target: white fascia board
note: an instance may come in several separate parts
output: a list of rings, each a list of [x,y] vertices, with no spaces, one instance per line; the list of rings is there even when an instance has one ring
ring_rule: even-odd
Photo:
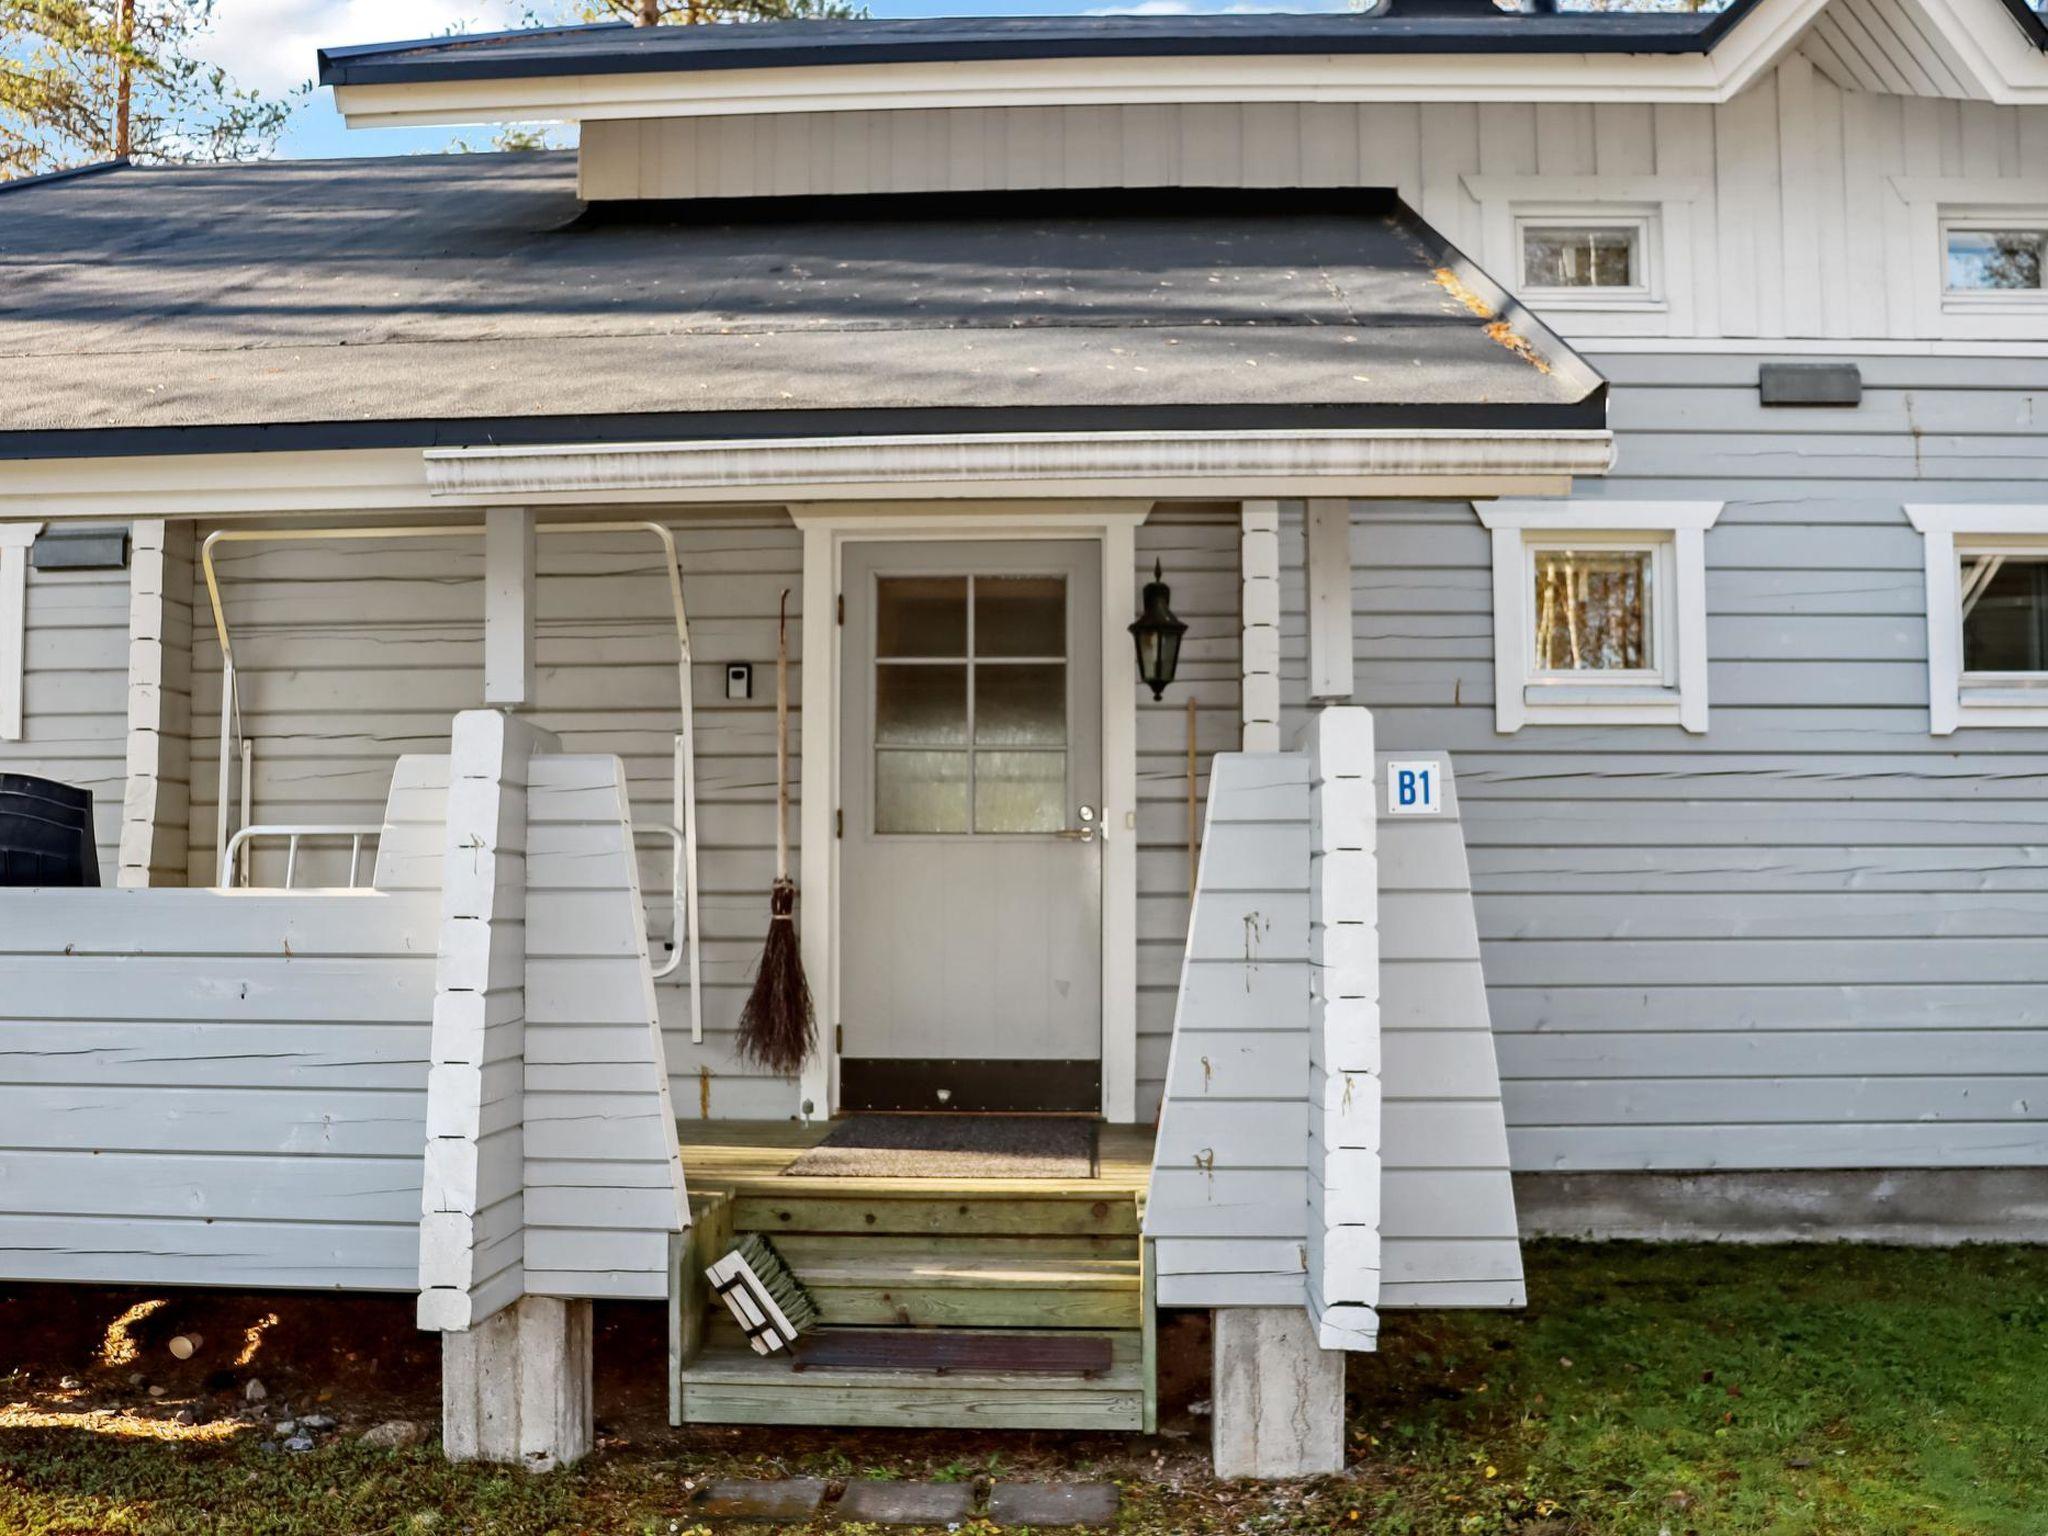
[[[1898,0],[1907,11],[1918,15],[1953,53],[1983,97],[1998,105],[2048,105],[2048,55],[2035,45],[2000,0]]]
[[[335,103],[351,127],[896,110],[906,108],[1129,105],[1212,102],[1727,102],[1772,66],[1791,48],[1829,0],[1764,0],[1708,54],[1493,54],[1084,58],[720,70],[336,87]]]
[[[1031,497],[1086,495],[1389,495],[1391,485],[1474,486],[1504,480],[1546,480],[1604,474],[1613,463],[1613,435],[1604,428],[1548,432],[1487,432],[1324,429],[1299,431],[958,434],[591,445],[428,449],[424,454],[428,487],[441,502],[555,501],[634,497],[805,500],[1011,495]],[[1254,491],[1268,483],[1296,487],[1291,491]]]
[[[291,513],[366,514],[419,510],[432,505],[418,448],[392,449],[86,457],[0,461],[0,520],[32,516],[55,522],[70,520],[129,521],[139,515],[173,518],[223,518]]]

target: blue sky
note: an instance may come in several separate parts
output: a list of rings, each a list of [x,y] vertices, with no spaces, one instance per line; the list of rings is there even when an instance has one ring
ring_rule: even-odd
[[[528,7],[524,0],[218,0],[213,34],[203,53],[227,67],[240,84],[276,95],[309,79],[316,47],[432,36],[458,27],[485,32],[513,25]],[[1348,0],[1083,0],[866,0],[877,17],[948,15],[1076,14],[1131,10],[1186,12],[1259,11],[1344,11]],[[315,91],[300,109],[280,146],[280,154],[298,158],[409,153],[447,148],[458,132],[447,128],[348,130],[334,110],[329,91]],[[478,145],[488,145],[491,129],[462,135]]]

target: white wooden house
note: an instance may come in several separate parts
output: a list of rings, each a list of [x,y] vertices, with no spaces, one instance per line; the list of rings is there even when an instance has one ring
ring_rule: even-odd
[[[0,764],[95,791],[103,888],[0,892],[0,1279],[416,1291],[422,1326],[445,1332],[449,1451],[548,1464],[587,1442],[590,1299],[671,1300],[676,1415],[724,1421],[1146,1426],[1154,1305],[1217,1311],[1219,1463],[1232,1472],[1311,1470],[1340,1460],[1341,1365],[1395,1308],[1522,1303],[1519,1234],[2038,1237],[2048,1208],[2048,884],[2041,803],[2048,792],[2048,30],[2022,0],[1739,0],[1722,13],[1510,15],[1450,0],[1396,0],[1378,15],[1064,18],[559,31],[330,50],[321,74],[354,124],[575,122],[576,152],[82,172],[0,187]],[[1082,1377],[790,1371],[707,1331],[700,1266],[743,1230],[776,1233],[836,1328],[1087,1335],[1111,1363]],[[789,1176],[788,1163],[849,1111],[1080,1112],[1104,1124],[1094,1177],[1010,1181]],[[799,1079],[750,1073],[733,1049],[774,875],[776,614],[787,591],[798,710],[796,868],[821,1047]],[[1154,695],[1126,633],[1156,568],[1188,630],[1172,682]],[[1288,1358],[1294,1402],[1259,1401],[1244,1352]]]

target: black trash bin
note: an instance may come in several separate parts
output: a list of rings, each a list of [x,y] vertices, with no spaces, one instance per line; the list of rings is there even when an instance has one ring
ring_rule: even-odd
[[[0,887],[96,887],[101,884],[93,822],[92,792],[33,776],[0,773]]]

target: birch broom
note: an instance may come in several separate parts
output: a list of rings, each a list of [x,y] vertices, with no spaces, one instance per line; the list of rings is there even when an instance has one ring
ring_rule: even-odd
[[[787,607],[789,591],[784,589],[780,602],[776,684],[777,762],[776,877],[772,888],[769,930],[753,987],[740,1015],[738,1047],[741,1058],[777,1075],[795,1075],[817,1045],[813,1004],[802,965],[795,920],[796,888],[789,874],[789,715]]]

